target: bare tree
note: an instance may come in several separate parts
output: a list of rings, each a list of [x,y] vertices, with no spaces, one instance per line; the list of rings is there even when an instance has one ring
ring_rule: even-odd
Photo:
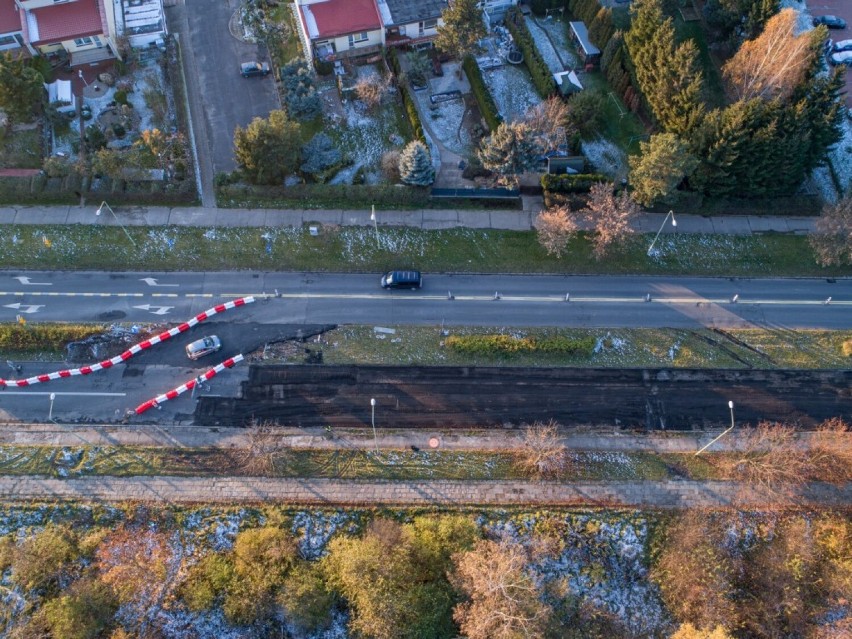
[[[568,244],[575,236],[578,230],[578,226],[571,215],[567,205],[542,211],[535,219],[538,241],[548,254],[560,259]]]
[[[363,101],[369,109],[374,109],[380,104],[390,85],[390,79],[379,75],[370,75],[359,80],[354,87],[354,91],[359,100]]]
[[[452,583],[467,599],[456,606],[453,616],[467,639],[514,639],[520,637],[539,639],[544,637],[553,615],[552,609],[539,598],[541,594],[528,570],[530,560],[528,551],[523,544],[511,539],[479,541],[473,549],[455,556],[455,569],[450,576]]]
[[[797,35],[798,12],[793,9],[784,9],[768,20],[762,33],[754,39],[744,42],[738,51],[723,67],[723,75],[728,85],[728,89],[734,99],[747,101],[757,97],[767,100],[776,98],[786,99],[800,83],[813,60],[815,50],[812,44],[814,38],[824,39],[824,32],[815,30]]]
[[[618,197],[614,193],[611,184],[599,183],[591,187],[586,207],[580,212],[593,227],[593,253],[597,259],[603,258],[611,249],[614,245],[623,243],[634,232],[631,223],[640,211],[639,205],[631,199],[626,190],[622,190]]]
[[[809,453],[811,473],[812,479],[840,484],[852,481],[852,427],[839,417],[835,417],[823,422],[812,436]]]
[[[784,424],[762,421],[756,427],[741,431],[738,441],[737,450],[722,456],[718,463],[723,473],[749,486],[778,493],[789,494],[806,482],[810,472],[810,462],[807,448],[799,443],[795,428]]]
[[[279,434],[275,432],[275,424],[271,422],[258,422],[254,420],[246,434],[247,446],[236,449],[234,456],[241,469],[252,475],[268,476],[274,474],[277,459],[284,447]]]
[[[852,196],[847,196],[833,205],[826,205],[816,223],[814,232],[809,236],[810,243],[816,254],[817,261],[824,266],[852,264]]]
[[[524,116],[524,121],[538,142],[540,148],[544,151],[556,149],[560,145],[567,144],[568,139],[576,134],[577,130],[569,118],[570,109],[567,103],[559,97],[553,96],[530,108]]]
[[[568,449],[561,440],[558,429],[559,425],[556,421],[552,420],[546,423],[538,422],[526,426],[523,436],[523,442],[516,461],[517,467],[539,479],[560,477],[569,467],[571,462]]]
[[[388,180],[394,183],[398,182],[400,178],[399,162],[400,158],[400,151],[396,149],[391,149],[383,154],[381,160],[381,168],[384,175]]]

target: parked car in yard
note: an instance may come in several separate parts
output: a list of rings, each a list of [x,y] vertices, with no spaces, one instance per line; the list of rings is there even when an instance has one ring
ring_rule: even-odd
[[[267,62],[251,61],[241,63],[240,70],[241,75],[245,78],[257,76],[267,76],[270,72],[270,66]]]
[[[844,51],[832,54],[829,58],[829,62],[833,65],[838,65],[843,64],[847,66],[852,66],[852,50]]]
[[[221,349],[221,340],[215,335],[211,335],[192,342],[186,346],[186,352],[188,359],[195,360],[215,352]]]
[[[847,25],[846,21],[834,15],[824,15],[822,16],[817,16],[813,18],[813,26],[825,25],[830,29],[845,29]]]
[[[832,52],[837,52],[852,51],[852,39],[846,39],[833,44]]]

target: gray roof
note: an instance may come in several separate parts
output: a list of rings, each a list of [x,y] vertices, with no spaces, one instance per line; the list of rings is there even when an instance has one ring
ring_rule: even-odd
[[[447,0],[385,0],[390,12],[392,19],[391,25],[397,25],[406,24],[428,19],[434,19],[439,17],[447,6]]]

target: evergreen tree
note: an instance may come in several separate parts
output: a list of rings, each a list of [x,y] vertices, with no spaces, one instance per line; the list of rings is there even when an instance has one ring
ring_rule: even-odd
[[[641,204],[648,206],[659,200],[669,197],[686,177],[696,168],[698,161],[689,151],[687,146],[676,135],[669,133],[661,133],[651,137],[648,143],[640,143],[641,151],[640,156],[633,156],[629,159],[631,168],[630,177],[634,199]]]
[[[631,60],[638,85],[649,105],[654,116],[664,130],[688,138],[699,125],[705,113],[702,95],[703,75],[698,64],[698,53],[694,42],[690,41],[676,45],[673,21],[663,15],[661,0],[639,0],[633,5],[631,26],[624,39]]]
[[[251,182],[259,184],[274,184],[282,182],[285,176],[293,172],[298,166],[300,157],[300,127],[298,123],[290,120],[284,111],[274,109],[267,119],[255,118],[245,129],[237,127],[234,134],[235,160]]]
[[[429,151],[425,145],[417,139],[409,143],[400,154],[399,165],[400,178],[403,183],[415,186],[427,186],[433,183],[435,176]]]
[[[477,0],[453,0],[441,14],[442,22],[437,28],[437,36],[434,43],[437,48],[444,52],[455,56],[460,60],[477,49],[478,41],[487,35],[482,11]]]
[[[40,110],[44,97],[44,79],[40,72],[28,65],[21,59],[17,59],[9,52],[0,55],[0,109],[5,111],[10,121],[17,121],[24,122],[31,121]]]
[[[527,126],[523,123],[508,123],[504,122],[484,141],[478,155],[483,167],[496,173],[507,181],[514,181],[518,175],[534,167],[538,156],[539,150]]]

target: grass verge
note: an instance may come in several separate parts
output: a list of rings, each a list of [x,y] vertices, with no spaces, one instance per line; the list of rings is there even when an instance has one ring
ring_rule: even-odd
[[[582,235],[573,240],[561,260],[544,253],[533,232],[457,229],[431,231],[409,228],[380,228],[378,245],[372,228],[324,226],[318,236],[312,237],[306,227],[214,228],[192,227],[127,227],[137,246],[132,246],[120,227],[79,225],[5,225],[0,228],[0,259],[5,267],[33,270],[181,270],[204,271],[233,269],[378,272],[410,263],[427,272],[565,273],[590,274],[676,274],[746,276],[832,276],[852,274],[852,267],[819,268],[805,236],[781,235],[745,236],[679,234],[661,237],[656,243],[657,253],[649,259],[646,252],[650,237],[635,236],[619,251],[600,261],[593,258],[590,244]]]
[[[40,131],[35,129],[8,132],[5,136],[0,137],[0,167],[9,168],[19,168],[38,169],[42,167],[42,155]]]
[[[94,447],[62,448],[38,446],[1,446],[0,451],[0,475],[38,475],[65,478],[88,476],[263,476],[283,478],[317,478],[409,480],[522,480],[531,478],[514,465],[515,456],[510,452],[432,451],[384,450],[377,454],[369,450],[305,450],[281,449],[270,454],[270,464],[267,470],[248,469],[239,463],[234,451],[215,448],[196,448]],[[572,465],[561,481],[630,480],[660,480],[693,475],[707,479],[715,477],[712,462],[703,460],[699,463],[692,461],[692,455],[660,454],[644,452],[577,451],[571,453]]]
[[[852,331],[793,331],[782,329],[758,329],[715,331],[708,329],[693,330],[675,329],[608,329],[481,327],[443,327],[450,335],[477,335],[500,334],[538,338],[561,337],[572,340],[592,338],[598,343],[591,357],[581,353],[549,353],[533,352],[466,354],[447,348],[440,327],[394,326],[395,335],[375,332],[372,326],[343,326],[324,334],[324,362],[331,364],[430,365],[639,367],[724,368],[849,368],[852,358],[844,350],[844,344],[852,342]]]

